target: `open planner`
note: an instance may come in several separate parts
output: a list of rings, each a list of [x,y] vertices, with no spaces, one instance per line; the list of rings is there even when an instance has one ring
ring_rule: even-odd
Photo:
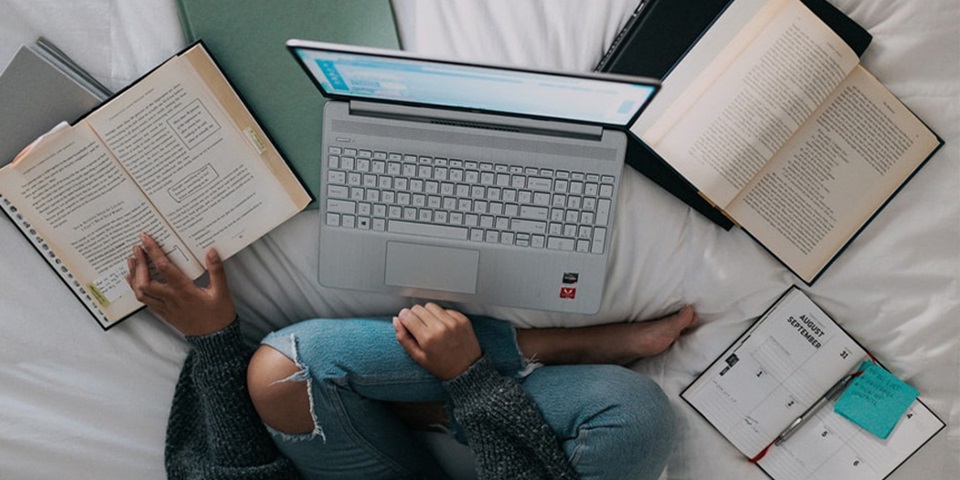
[[[884,479],[946,425],[918,399],[913,400],[884,440],[870,433],[834,411],[836,400],[827,393],[854,373],[863,362],[871,362],[871,356],[833,320],[800,290],[793,286],[747,331],[680,395],[742,453],[756,462],[774,480],[823,479]],[[793,434],[778,444],[777,439],[803,414],[810,415]],[[818,403],[823,407],[808,410]]]

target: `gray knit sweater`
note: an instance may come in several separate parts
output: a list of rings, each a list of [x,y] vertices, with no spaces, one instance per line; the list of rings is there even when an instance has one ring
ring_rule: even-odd
[[[247,394],[245,375],[249,352],[244,348],[238,325],[235,321],[224,330],[210,335],[187,338],[193,348],[186,358],[175,392],[167,430],[166,469],[170,479],[277,479],[300,478],[291,461],[280,454],[259,419]],[[483,479],[546,478],[577,478],[554,435],[530,399],[516,382],[500,375],[483,356],[469,370],[444,384],[452,398],[456,420],[464,427],[469,444],[476,456],[479,477]]]

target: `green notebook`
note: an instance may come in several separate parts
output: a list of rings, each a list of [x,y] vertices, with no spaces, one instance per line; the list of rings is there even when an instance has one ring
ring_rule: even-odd
[[[285,42],[292,38],[398,49],[399,43],[390,0],[285,0],[281,2],[257,0],[177,0],[182,26],[188,41],[202,40],[225,74],[315,199],[308,208],[316,208],[320,182],[322,96],[285,48]]]

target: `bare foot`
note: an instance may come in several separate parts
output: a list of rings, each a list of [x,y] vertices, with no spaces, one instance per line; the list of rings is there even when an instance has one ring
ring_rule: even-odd
[[[696,323],[697,315],[691,307],[687,306],[676,313],[656,320],[628,323],[620,323],[574,328],[517,329],[517,341],[525,357],[534,359],[545,364],[614,364],[627,365],[640,359],[662,353],[687,329]]]
[[[639,358],[653,356],[661,353],[668,349],[683,332],[695,324],[698,318],[692,307],[686,305],[678,312],[656,320],[637,322],[629,324],[631,328],[627,333],[630,337],[627,342],[632,345],[634,354]]]

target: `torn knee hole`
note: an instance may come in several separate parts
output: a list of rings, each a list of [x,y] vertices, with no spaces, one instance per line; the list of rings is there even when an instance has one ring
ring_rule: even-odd
[[[295,435],[299,434],[320,433],[313,414],[310,393],[310,380],[308,371],[279,351],[269,346],[264,345],[258,348],[251,359],[248,368],[247,380],[250,397],[259,416],[266,425],[278,432]]]

